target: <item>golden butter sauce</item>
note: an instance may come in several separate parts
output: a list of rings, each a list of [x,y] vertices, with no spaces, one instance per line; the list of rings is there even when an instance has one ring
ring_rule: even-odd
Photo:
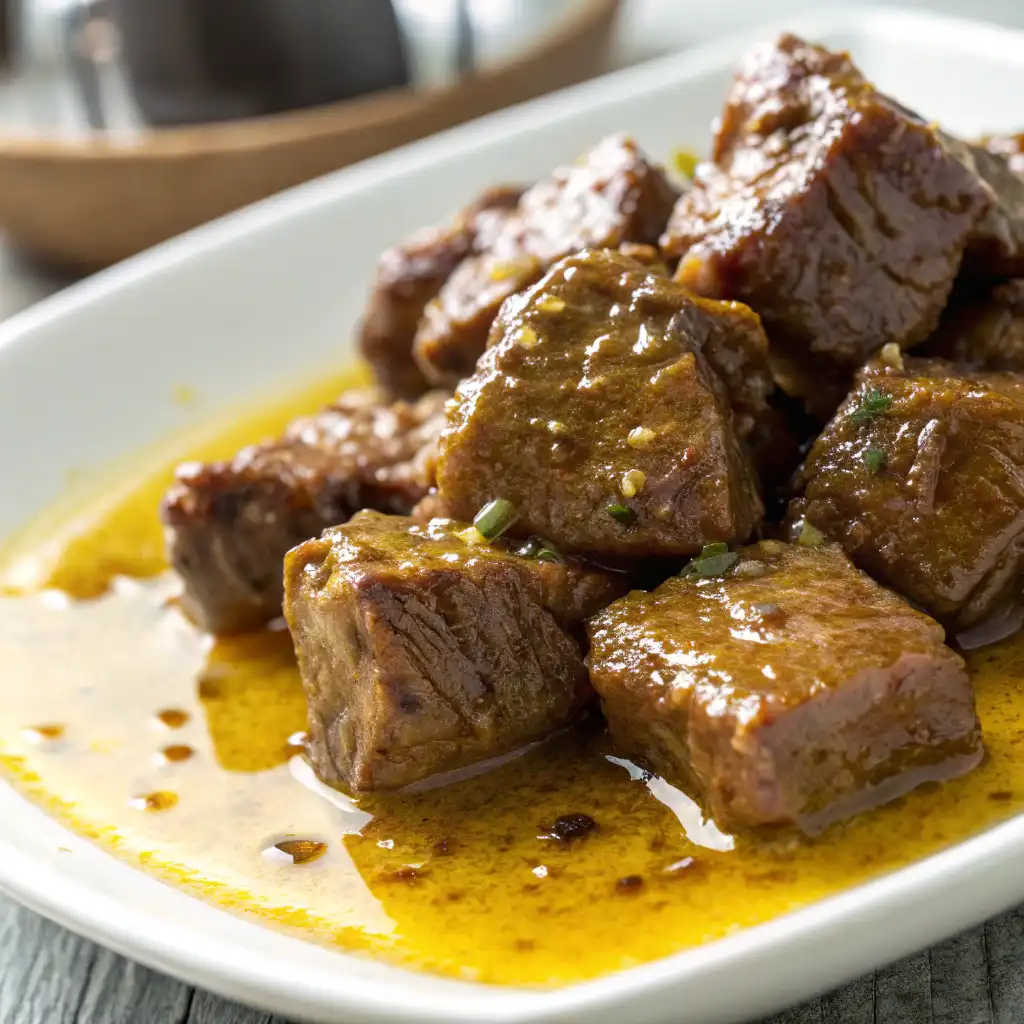
[[[316,407],[357,379],[332,379],[280,406],[196,437],[182,438],[105,478],[98,499],[59,506],[10,544],[0,571],[0,659],[0,768],[17,788],[73,828],[135,865],[224,908],[326,945],[373,954],[410,967],[491,982],[526,985],[565,984],[657,958],[761,922],[919,859],[1022,811],[1024,800],[1024,638],[1018,637],[969,656],[989,756],[967,777],[921,788],[897,802],[830,829],[819,839],[724,837],[684,795],[617,758],[599,724],[591,723],[484,774],[437,790],[352,801],[315,783],[301,755],[306,705],[286,631],[279,627],[216,643],[185,621],[175,606],[176,585],[163,560],[157,506],[177,461],[228,455],[243,444],[277,433],[287,419]]]

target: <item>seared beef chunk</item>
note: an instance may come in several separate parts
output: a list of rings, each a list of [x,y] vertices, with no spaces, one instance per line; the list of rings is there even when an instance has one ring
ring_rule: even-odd
[[[507,187],[497,187],[488,190],[460,214],[451,225],[420,230],[384,252],[380,258],[374,283],[360,329],[360,345],[363,356],[370,364],[379,383],[392,394],[414,398],[429,387],[412,356],[413,339],[425,306],[433,298],[458,264],[476,248],[487,245],[508,211],[517,205],[522,189]]]
[[[592,694],[575,634],[584,619],[625,591],[617,578],[570,562],[538,560],[513,553],[503,542],[473,544],[469,526],[439,519],[425,526],[410,519],[365,512],[290,551],[285,563],[285,608],[309,702],[309,752],[316,772],[323,781],[357,791],[391,789],[508,753],[543,738],[571,720]]]
[[[943,357],[979,370],[1024,372],[1024,280],[1016,279],[995,288],[990,296],[949,309],[938,329],[929,340],[925,349],[928,355]]]
[[[860,373],[855,389],[812,448],[803,471],[804,495],[790,508],[794,532],[806,531],[805,523],[840,542],[858,565],[928,611],[950,628],[962,629],[979,623],[1018,598],[1024,566],[1024,376],[1006,373],[969,372],[941,360],[903,358],[894,350],[886,350]]]
[[[633,592],[591,620],[589,669],[614,737],[625,751],[646,761],[654,770],[690,788],[719,825],[728,828],[793,825],[813,833],[835,820],[896,797],[920,783],[968,771],[980,761],[982,748],[971,688],[962,660],[943,644],[943,628],[855,569],[837,545],[812,550],[768,540],[737,553],[711,555],[651,593]]]
[[[834,409],[852,373],[871,353],[889,341],[903,347],[922,341],[937,324],[973,228],[994,202],[990,189],[946,149],[936,130],[874,89],[848,58],[784,34],[777,42],[754,50],[742,63],[721,118],[711,161],[698,166],[693,189],[679,200],[661,244],[669,256],[681,258],[676,279],[703,295],[747,301],[762,317],[772,345],[773,369],[782,388],[827,415]]]
[[[992,193],[992,205],[972,230],[963,264],[964,274],[982,278],[990,278],[1024,273],[1024,178],[1014,171],[1004,155],[992,152],[980,145],[965,143],[940,131],[939,135],[950,153],[956,156]]]
[[[485,346],[488,331],[503,300],[538,280],[556,260],[585,247],[617,247],[625,243],[655,243],[664,227],[677,194],[660,169],[651,165],[631,139],[614,135],[597,144],[574,165],[557,169],[551,176],[525,192],[515,212],[503,222],[480,253],[465,260],[442,287],[436,299],[429,304],[416,336],[416,356],[428,380],[451,386],[470,374]]]
[[[675,283],[612,251],[589,251],[563,259],[531,290],[505,302],[475,374],[460,386],[438,449],[437,482],[441,506],[447,515],[468,520],[489,500],[504,498],[519,511],[513,532],[545,536],[562,549],[614,555],[689,555],[710,540],[745,540],[758,527],[763,512],[754,469],[742,438],[750,435],[767,409],[765,395],[770,388],[765,339],[757,317],[743,305],[699,299]]]
[[[363,506],[407,513],[426,492],[421,465],[434,445],[444,419],[445,392],[431,392],[412,405],[403,401],[388,405],[376,391],[350,392],[322,413],[295,421],[280,440],[247,448],[229,462],[183,465],[161,509],[167,531],[170,562],[183,580],[185,609],[204,628],[220,634],[257,626],[281,612],[283,557],[291,547],[344,520]]]

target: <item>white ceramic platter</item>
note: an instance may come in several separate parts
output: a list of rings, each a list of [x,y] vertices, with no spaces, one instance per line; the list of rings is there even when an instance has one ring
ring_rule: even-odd
[[[0,535],[27,521],[61,491],[67,470],[99,465],[151,443],[204,414],[173,399],[182,383],[196,388],[209,408],[278,386],[323,363],[343,361],[377,253],[406,230],[445,216],[483,185],[538,176],[610,131],[626,129],[662,159],[677,145],[704,146],[737,57],[752,43],[785,27],[835,47],[849,48],[869,74],[908,105],[962,133],[1024,126],[1024,35],[994,27],[896,10],[829,8],[597,81],[438,136],[283,195],[160,247],[49,300],[0,327]],[[553,991],[505,989],[433,978],[321,949],[232,917],[152,879],[79,840],[0,783],[0,886],[32,908],[138,961],[237,999],[294,1017],[323,1021],[453,1024],[460,1022],[724,1022],[757,1016],[825,989],[980,921],[1024,898],[1024,816],[896,874],[706,947],[584,984]]]

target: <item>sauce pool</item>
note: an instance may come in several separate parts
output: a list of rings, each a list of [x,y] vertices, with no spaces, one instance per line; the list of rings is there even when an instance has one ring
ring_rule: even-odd
[[[177,461],[223,457],[362,380],[349,375],[324,382],[274,409],[163,447],[108,478],[99,499],[57,507],[11,543],[0,564],[0,659],[6,670],[0,694],[0,771],[24,793],[76,830],[130,862],[213,903],[319,943],[376,955],[409,967],[496,983],[557,986],[655,959],[770,919],[936,852],[1024,810],[1024,640],[1019,636],[968,654],[989,756],[974,772],[833,827],[817,838],[723,836],[683,794],[617,757],[599,723],[592,722],[479,776],[443,788],[353,801],[316,783],[302,757],[305,704],[287,632],[276,629],[216,642],[183,620],[175,605],[176,584],[163,561],[157,505]],[[57,588],[73,600],[53,599]]]

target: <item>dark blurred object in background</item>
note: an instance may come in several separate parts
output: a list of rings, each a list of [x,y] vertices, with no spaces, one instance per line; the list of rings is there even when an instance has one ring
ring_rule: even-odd
[[[202,123],[271,114],[333,102],[410,83],[402,35],[391,0],[113,0],[113,14],[121,35],[122,57],[133,97],[146,121],[159,126]]]
[[[97,269],[255,200],[475,117],[593,76],[604,70],[619,0],[0,0],[0,10],[7,12],[10,61],[0,72],[0,230],[35,255],[75,272]]]

